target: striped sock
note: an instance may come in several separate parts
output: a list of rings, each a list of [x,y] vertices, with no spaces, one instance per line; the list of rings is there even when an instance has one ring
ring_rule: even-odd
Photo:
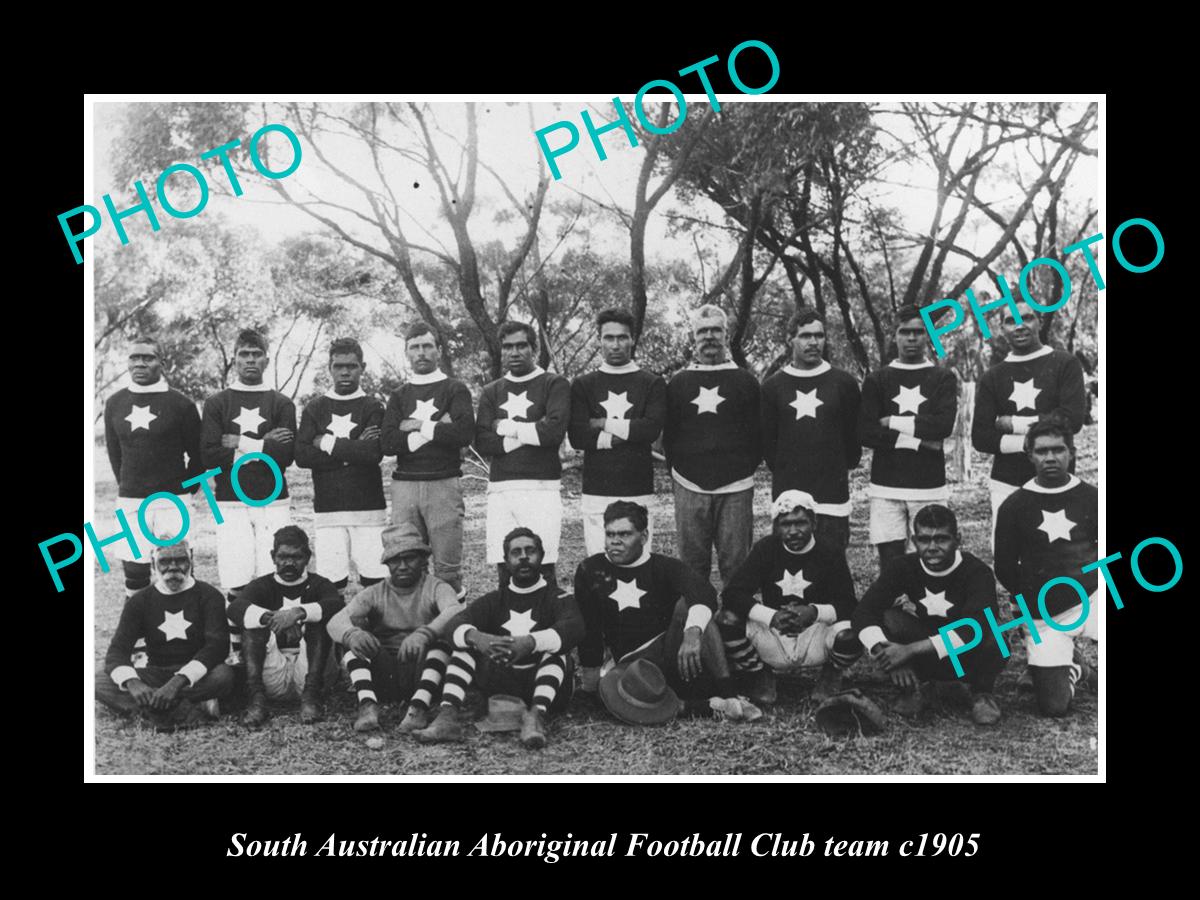
[[[747,637],[730,638],[724,641],[725,652],[731,671],[739,674],[756,672],[764,669],[764,664]]]
[[[242,627],[231,620],[227,619],[229,630],[230,652],[230,658],[237,658],[240,662],[240,658],[242,643]],[[226,612],[232,602],[237,599],[244,587],[232,589],[226,594]]]
[[[834,640],[830,653],[830,661],[835,668],[843,671],[849,668],[862,656],[863,648],[861,643],[853,631],[847,629],[838,633]]]
[[[377,701],[372,678],[369,661],[359,657],[351,651],[347,651],[343,657],[343,661],[346,667],[360,704],[367,701]],[[388,652],[384,649],[379,652]]]
[[[533,697],[533,705],[548,714],[549,710],[555,699],[564,679],[566,663],[564,657],[557,653],[542,653],[535,677],[535,685]]]
[[[424,666],[417,689],[410,700],[410,705],[427,711],[432,704],[434,695],[438,690],[445,674],[450,655],[446,650],[439,648],[434,648],[427,653]]]
[[[446,665],[444,683],[442,689],[442,706],[461,707],[465,699],[465,692],[475,676],[475,662],[471,652],[463,650],[455,650]]]
[[[1068,681],[1072,699],[1073,699],[1076,692],[1076,686],[1083,674],[1083,667],[1079,664],[1073,662],[1067,666]]]

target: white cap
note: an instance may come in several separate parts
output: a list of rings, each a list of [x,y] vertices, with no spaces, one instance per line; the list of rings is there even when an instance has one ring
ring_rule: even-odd
[[[798,490],[787,490],[779,495],[772,503],[771,510],[773,520],[798,508],[803,508],[815,516],[816,510],[816,502],[810,493]]]

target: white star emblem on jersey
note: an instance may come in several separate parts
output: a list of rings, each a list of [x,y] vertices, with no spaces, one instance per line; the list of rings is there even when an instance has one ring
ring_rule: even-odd
[[[712,413],[717,413],[717,408],[721,402],[725,399],[719,394],[719,386],[711,388],[700,387],[697,397],[690,402],[698,407],[697,414]]]
[[[807,392],[796,390],[796,399],[788,405],[795,409],[797,421],[807,416],[812,416],[815,420],[817,407],[824,404],[817,396],[817,388],[812,390]]]
[[[231,420],[239,426],[240,434],[250,434],[258,430],[261,425],[267,420],[260,414],[258,408],[251,408],[241,407],[240,414]]]
[[[1023,382],[1014,380],[1012,391],[1009,398],[1015,405],[1018,412],[1023,409],[1036,410],[1036,398],[1042,389],[1034,387],[1034,378]]]
[[[899,414],[903,415],[907,413],[918,414],[920,406],[925,400],[919,386],[911,388],[900,386],[897,396],[893,398],[899,409]]]
[[[411,417],[424,422],[434,421],[438,413],[434,399],[428,400],[418,400]]]
[[[177,612],[166,612],[164,615],[164,621],[159,627],[166,637],[167,642],[175,639],[186,640],[186,632],[191,623],[186,620],[182,611]]]
[[[1045,533],[1050,543],[1060,539],[1069,541],[1072,528],[1077,524],[1066,517],[1065,509],[1053,512],[1042,511],[1043,521],[1037,528]]]
[[[779,587],[783,596],[793,596],[803,599],[806,588],[812,584],[805,579],[802,569],[793,575],[785,569],[781,580],[775,583]]]
[[[933,592],[926,588],[925,591],[925,596],[918,601],[927,611],[931,616],[947,617],[947,613],[951,605],[945,598],[945,591],[937,592]]]
[[[131,427],[131,432],[141,428],[148,430],[151,422],[158,417],[157,414],[152,413],[149,405],[143,407],[134,405],[130,413],[124,419],[129,422]]]
[[[630,581],[623,581],[618,579],[616,588],[609,597],[617,602],[618,612],[628,608],[640,608],[640,598],[648,592],[639,588],[635,579]]]
[[[632,408],[632,404],[627,399],[627,392],[615,393],[609,390],[607,399],[599,404],[599,405],[605,409],[607,418],[616,419],[623,419],[628,410]]]
[[[351,414],[340,415],[338,414],[333,414],[327,429],[335,438],[343,438],[348,439],[355,425]]]
[[[287,609],[301,606],[302,602],[300,597],[291,598],[285,597],[282,600],[282,609]]]
[[[510,612],[510,616],[506,622],[502,627],[512,636],[525,636],[530,634],[535,625],[531,610],[520,613]]]
[[[505,410],[509,418],[513,419],[526,417],[528,409],[533,403],[527,397],[527,390],[518,394],[508,393],[505,403],[500,404],[499,408]]]

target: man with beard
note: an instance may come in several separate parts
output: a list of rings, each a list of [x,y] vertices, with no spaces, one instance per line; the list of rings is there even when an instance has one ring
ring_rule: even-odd
[[[242,628],[248,702],[242,721],[247,727],[259,727],[268,720],[267,699],[288,699],[300,693],[300,722],[311,725],[323,716],[321,698],[331,645],[324,623],[345,604],[336,586],[322,575],[306,572],[311,556],[307,534],[297,526],[286,526],[275,533],[271,555],[276,572],[251,581],[229,607],[229,619]]]
[[[719,307],[704,304],[693,317],[694,362],[671,379],[667,389],[667,416],[662,443],[672,475],[679,558],[706,582],[710,577],[714,544],[721,578],[726,584],[747,556],[753,539],[753,502],[754,474],[760,461],[759,386],[753,375],[726,359],[726,315]]]
[[[358,713],[353,729],[362,732],[379,728],[379,702],[407,701],[418,691],[426,700],[438,691],[449,654],[434,644],[446,635],[446,626],[463,608],[452,587],[426,571],[430,549],[411,522],[385,528],[381,561],[389,567],[389,578],[359,592],[328,624],[328,634],[339,646],[358,699]]]
[[[435,575],[454,588],[460,597],[465,596],[461,575],[464,519],[465,512],[461,483],[461,452],[474,438],[475,421],[470,392],[464,384],[440,371],[440,350],[432,327],[420,321],[406,331],[406,355],[413,374],[391,397],[383,420],[382,443],[383,453],[397,456],[392,476],[392,517],[395,524],[410,522],[431,547]]]
[[[162,731],[199,724],[219,716],[219,699],[228,695],[234,684],[234,673],[223,661],[228,651],[228,636],[223,597],[215,587],[193,579],[191,551],[186,541],[156,548],[151,559],[160,581],[141,590],[127,600],[106,656],[104,670],[96,674],[95,699],[121,715],[145,714]],[[137,641],[145,641],[148,665],[134,669],[129,660]]]
[[[584,624],[574,598],[551,589],[541,574],[542,539],[529,528],[516,528],[504,540],[505,562],[510,578],[499,589],[473,601],[446,627],[455,648],[446,667],[438,716],[428,726],[429,699],[415,696],[399,731],[413,731],[418,741],[432,743],[464,740],[461,711],[467,688],[474,682],[487,695],[499,693],[516,696],[528,704],[522,718],[520,741],[528,750],[544,748],[546,721],[551,711],[564,709],[570,698],[574,680],[570,652],[584,635]],[[422,682],[434,683],[437,671],[424,674]]]
[[[650,507],[654,493],[654,470],[651,446],[662,431],[666,408],[666,385],[661,377],[642,370],[632,359],[634,318],[628,311],[609,308],[598,313],[599,340],[604,361],[597,370],[578,376],[572,384],[570,438],[573,448],[584,451],[582,502],[585,549],[589,556],[603,551],[604,541],[603,511],[612,502],[622,498]]]
[[[894,707],[903,716],[916,716],[924,706],[922,683],[928,681],[959,683],[939,629],[958,619],[973,619],[986,634],[985,609],[997,613],[995,578],[987,565],[969,553],[961,551],[957,521],[952,511],[939,504],[930,504],[915,514],[913,539],[918,551],[892,560],[866,592],[854,613],[852,622],[855,633],[870,656],[903,692]],[[977,724],[994,725],[1002,715],[993,693],[994,683],[1006,662],[993,641],[984,641],[961,657],[965,681],[971,691],[971,718]],[[969,625],[950,632],[952,645],[961,647],[974,636]],[[913,612],[896,605],[896,599],[901,597]]]

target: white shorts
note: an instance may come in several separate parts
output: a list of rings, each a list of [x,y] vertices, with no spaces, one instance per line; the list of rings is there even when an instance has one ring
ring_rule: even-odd
[[[226,592],[243,586],[256,577],[275,571],[270,557],[275,531],[291,523],[290,501],[284,500],[262,507],[252,507],[237,501],[217,503],[224,521],[216,526],[218,575],[222,587]]]
[[[946,504],[948,500],[948,496],[917,500],[908,500],[878,497],[870,497],[869,534],[870,544],[879,544],[894,541],[907,541],[908,550],[912,551],[911,537],[913,520],[918,511],[924,507],[935,503]]]
[[[1090,597],[1088,618],[1067,632],[1055,630],[1041,620],[1032,620],[1042,641],[1035,644],[1026,626],[1024,637],[1028,665],[1035,667],[1055,667],[1069,665],[1073,663],[1075,638],[1083,637],[1098,640],[1097,592]],[[1084,610],[1081,604],[1052,617],[1056,623],[1066,625],[1076,622]]]
[[[117,497],[116,508],[123,512],[141,552],[141,557],[135,560],[127,541],[120,540],[103,548],[106,553],[110,551],[119,561],[149,564],[155,545],[146,539],[138,519],[138,510],[145,498]],[[152,534],[161,539],[178,537],[184,527],[183,517],[177,505],[164,497],[156,498],[146,509],[146,526]],[[188,514],[188,531],[194,526],[194,517],[190,494],[175,495],[183,502]],[[114,514],[113,521],[114,532],[119,525]],[[104,538],[98,531],[98,538]]]
[[[518,527],[528,527],[542,538],[544,552],[543,564],[557,563],[563,510],[560,490],[557,484],[554,488],[542,489],[489,491],[487,499],[486,530],[487,562],[494,565],[503,562],[503,539],[510,531]]]
[[[386,565],[380,562],[382,547],[381,535],[384,525],[368,526],[316,526],[315,531],[315,571],[331,581],[336,582],[349,577],[349,563],[352,558],[359,577],[378,579],[387,577],[389,573]]]
[[[787,672],[807,667],[823,666],[829,659],[837,633],[850,628],[850,622],[844,620],[829,624],[817,622],[796,635],[784,635],[751,619],[747,621],[746,628],[747,637],[762,660],[774,670]]]
[[[581,501],[585,549],[588,556],[604,552],[605,546],[604,524],[603,517],[605,509],[613,502],[620,500],[628,500],[646,507],[648,511],[648,527],[646,549],[653,550],[653,516],[651,512],[654,495],[614,497],[582,494]]]
[[[299,648],[293,648],[283,651],[278,648],[274,634],[270,632],[263,668],[263,681],[265,692],[269,698],[278,700],[294,699],[298,698],[303,689],[307,674],[307,653],[305,640],[301,639]]]
[[[1021,486],[1015,486],[993,479],[989,479],[989,489],[992,515],[991,534],[991,541],[994,554],[996,520],[999,507],[1007,497],[1019,490]]]

